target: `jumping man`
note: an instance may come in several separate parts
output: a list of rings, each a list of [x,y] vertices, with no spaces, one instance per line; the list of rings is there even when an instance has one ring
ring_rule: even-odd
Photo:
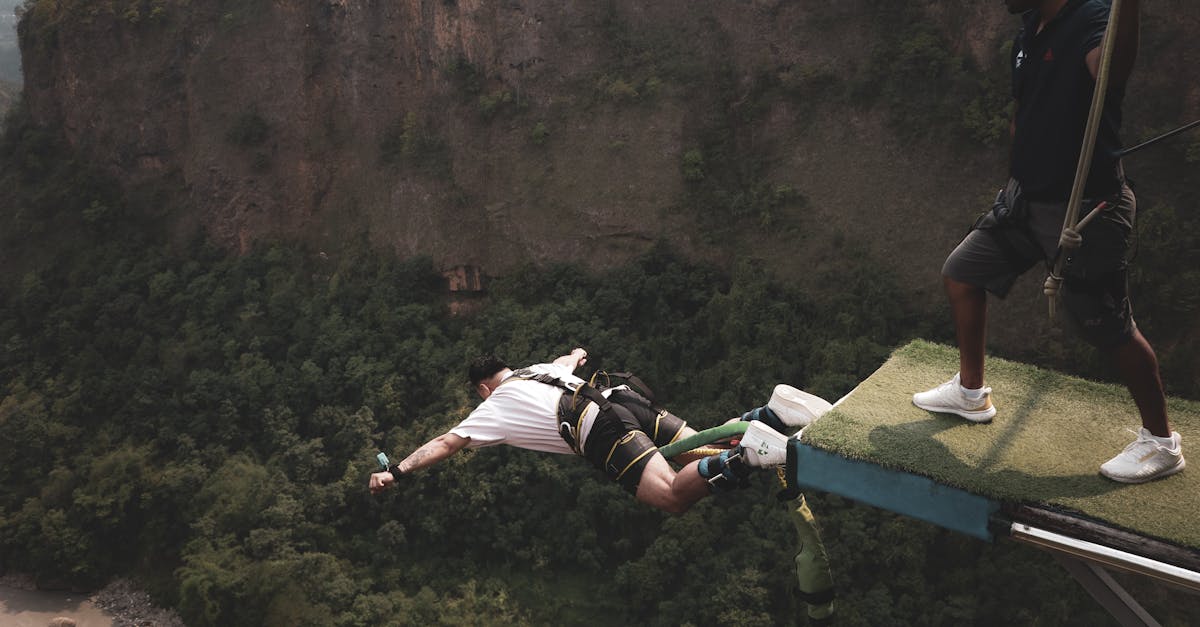
[[[709,493],[741,487],[751,467],[768,465],[752,446],[743,446],[695,460],[675,472],[657,448],[695,433],[680,417],[654,407],[646,398],[625,385],[597,391],[572,372],[586,362],[586,351],[580,347],[552,362],[515,370],[493,355],[477,358],[469,368],[470,383],[483,401],[460,424],[418,448],[400,463],[370,476],[369,488],[377,494],[411,472],[436,464],[463,449],[505,444],[543,452],[581,455],[644,503],[670,513],[681,513]],[[764,423],[753,431],[770,440],[765,444],[782,451],[788,439],[774,429],[799,429],[799,417],[774,403],[748,412],[744,418]]]

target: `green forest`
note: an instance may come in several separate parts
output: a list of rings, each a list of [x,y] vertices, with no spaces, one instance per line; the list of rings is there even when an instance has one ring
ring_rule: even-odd
[[[462,419],[476,402],[465,381],[465,364],[478,353],[494,352],[517,364],[548,360],[581,344],[591,353],[587,369],[631,369],[652,386],[665,406],[702,428],[764,403],[773,385],[783,381],[836,400],[877,367],[893,347],[915,336],[948,342],[949,319],[897,290],[888,266],[864,250],[853,250],[822,280],[840,290],[807,295],[749,261],[728,271],[686,260],[664,242],[624,266],[601,272],[575,265],[529,266],[494,281],[467,314],[452,315],[445,281],[428,259],[398,259],[356,243],[331,253],[277,241],[237,256],[199,236],[172,244],[101,175],[70,157],[52,132],[32,126],[19,108],[8,120],[0,150],[3,183],[14,200],[4,213],[3,247],[24,252],[0,291],[0,568],[34,574],[43,582],[89,588],[119,576],[132,577],[192,626],[637,624],[658,625],[805,625],[792,562],[795,539],[771,474],[758,474],[751,489],[708,499],[683,516],[667,517],[639,504],[578,459],[500,448],[463,453],[375,498],[366,489],[377,450],[398,457]],[[1011,544],[992,545],[820,493],[808,496],[822,527],[839,593],[837,625],[1099,625],[1111,620],[1047,555]],[[1193,601],[1129,580],[1165,624],[1184,625],[1197,609]],[[1057,365],[1087,371],[1094,358],[1073,344]],[[1174,391],[1195,395],[1196,373],[1174,371]]]

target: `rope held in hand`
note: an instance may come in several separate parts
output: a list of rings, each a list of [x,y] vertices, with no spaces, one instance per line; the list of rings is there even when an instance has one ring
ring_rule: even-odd
[[[1103,111],[1109,78],[1111,61],[1116,43],[1116,33],[1122,0],[1113,0],[1104,38],[1098,72],[1080,154],[1059,242],[1060,251],[1042,289],[1049,299],[1049,315],[1053,319],[1055,315],[1055,298],[1062,284],[1062,273],[1066,255],[1064,251],[1077,249],[1082,243],[1081,230],[1098,212],[1103,205],[1098,206],[1082,221],[1078,220],[1084,187],[1089,174],[1100,121]]]

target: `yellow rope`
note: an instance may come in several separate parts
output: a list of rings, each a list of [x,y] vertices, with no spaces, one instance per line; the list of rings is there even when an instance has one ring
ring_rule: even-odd
[[[687,455],[692,455],[709,456],[721,453],[729,449],[702,447],[687,451]]]

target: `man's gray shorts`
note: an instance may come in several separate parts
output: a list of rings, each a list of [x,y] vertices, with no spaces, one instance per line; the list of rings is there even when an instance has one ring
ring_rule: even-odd
[[[1135,194],[1126,186],[1108,202],[1108,207],[1082,230],[1083,246],[1075,251],[1067,251],[1063,271],[1064,282],[1059,294],[1085,340],[1103,349],[1121,345],[1132,336],[1135,327],[1127,290],[1127,258],[1136,206]],[[957,281],[982,288],[999,297],[1004,298],[1018,277],[1039,263],[1052,264],[1058,251],[1058,242],[1066,211],[1066,203],[1025,202],[1020,208],[1019,185],[1011,180],[1003,192],[1007,207],[1016,208],[1016,216],[1000,222],[993,212],[986,213],[947,259],[943,267],[943,275]],[[1080,212],[1080,220],[1098,201],[1084,200]]]

